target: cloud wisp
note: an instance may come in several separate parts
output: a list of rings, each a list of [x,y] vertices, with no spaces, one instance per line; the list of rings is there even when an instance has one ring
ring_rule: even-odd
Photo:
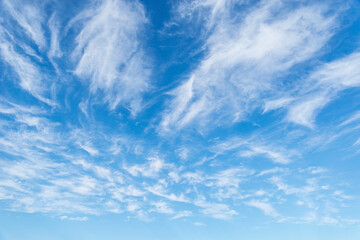
[[[313,58],[334,33],[336,24],[335,20],[336,16],[327,14],[326,6],[317,5],[290,7],[280,1],[264,1],[247,11],[239,13],[234,12],[232,3],[222,4],[214,0],[205,7],[211,9],[218,19],[211,32],[205,43],[206,52],[204,57],[196,69],[189,74],[189,78],[170,93],[172,97],[168,109],[163,115],[160,126],[162,131],[168,131],[172,129],[180,129],[196,121],[199,126],[207,126],[211,123],[207,119],[213,119],[212,123],[219,125],[244,120],[256,107],[260,107],[265,96],[276,94],[278,90],[276,80],[281,74],[285,74],[292,67],[306,60]]]
[[[76,61],[76,67],[74,73],[90,83],[90,91],[95,95],[99,90],[104,93],[103,100],[109,104],[110,109],[114,109],[119,105],[128,108],[134,115],[142,109],[142,94],[148,91],[150,86],[150,63],[146,56],[140,36],[143,28],[147,21],[142,5],[136,1],[120,1],[108,0],[98,4],[94,3],[85,10],[79,13],[71,22],[70,27],[74,24],[81,24],[82,28],[75,39],[76,46],[72,54],[73,59]]]

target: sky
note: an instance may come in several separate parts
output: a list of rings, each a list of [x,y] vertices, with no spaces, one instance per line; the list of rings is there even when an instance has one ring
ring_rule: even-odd
[[[55,240],[59,239],[114,240],[174,239],[179,240],[266,240],[359,240],[360,233],[360,2],[355,0],[108,0],[0,0],[0,240]]]

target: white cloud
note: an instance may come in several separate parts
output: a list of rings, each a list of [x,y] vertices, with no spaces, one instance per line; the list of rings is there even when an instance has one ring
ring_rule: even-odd
[[[233,187],[237,188],[240,182],[245,181],[246,177],[253,174],[253,171],[249,169],[239,167],[237,168],[232,168],[221,171],[213,175],[207,176],[207,180],[211,182],[205,184],[208,186],[225,187]]]
[[[320,5],[312,6],[290,7],[280,1],[263,1],[249,12],[240,21],[236,20],[237,14],[231,11],[232,4],[210,4],[214,9],[225,8],[225,12],[219,15],[213,31],[206,42],[207,53],[204,58],[186,81],[170,93],[173,97],[167,110],[163,115],[160,125],[161,131],[167,131],[181,128],[192,123],[200,127],[215,124],[223,124],[227,122],[243,120],[247,113],[260,105],[261,97],[264,92],[272,93],[275,89],[276,81],[275,74],[285,71],[296,64],[313,57],[332,35],[332,31],[335,25],[334,17],[326,14],[326,8]]]
[[[292,158],[299,155],[295,150],[288,150],[276,147],[273,143],[269,144],[260,139],[256,136],[253,136],[247,139],[242,139],[235,137],[220,142],[210,148],[214,152],[218,154],[218,155],[233,151],[237,152],[239,156],[244,157],[248,157],[259,156],[263,155],[270,159],[275,163],[286,164],[290,163]]]
[[[183,218],[188,217],[192,215],[192,212],[190,211],[183,211],[176,213],[176,215],[175,215],[169,219],[173,220]]]
[[[68,191],[72,192],[76,194],[87,195],[94,195],[101,194],[102,190],[102,188],[97,179],[93,178],[89,176],[81,176],[79,177],[74,177],[70,179],[56,179],[49,181],[55,186],[59,187],[62,191]]]
[[[306,126],[311,128],[315,127],[314,126],[313,122],[316,115],[316,111],[317,111],[326,105],[330,99],[328,97],[322,96],[318,96],[314,97],[312,96],[309,100],[300,102],[291,106],[290,107],[287,117],[287,120],[293,122],[297,124]]]
[[[141,208],[142,207],[138,204],[140,203],[132,202],[127,205],[127,210],[131,212],[133,212]]]
[[[318,174],[322,173],[327,172],[327,169],[326,169],[322,167],[307,167],[309,168],[305,169],[313,174]]]
[[[165,198],[169,200],[177,202],[181,202],[188,203],[189,201],[182,192],[180,195],[177,195],[173,193],[168,193],[166,189],[161,184],[157,184],[155,185],[146,187],[145,189],[151,193],[158,196]]]
[[[49,59],[50,58],[54,58],[54,57],[58,58],[62,56],[63,53],[62,52],[59,45],[59,40],[60,24],[58,23],[58,19],[56,14],[53,14],[50,18],[48,22],[48,26],[50,30],[51,34],[50,48],[48,52]]]
[[[77,62],[75,70],[75,74],[87,80],[90,79],[90,91],[95,94],[99,90],[104,91],[104,101],[108,103],[111,109],[115,109],[120,104],[127,108],[134,114],[141,110],[142,106],[142,94],[149,89],[149,70],[147,67],[148,63],[142,46],[142,42],[139,35],[142,27],[146,22],[143,6],[138,1],[121,1],[107,0],[98,4],[94,4],[82,12],[72,20],[71,24],[81,21],[83,27],[76,38],[76,47],[72,55]]]
[[[113,182],[115,181],[121,183],[124,181],[121,176],[117,175],[114,175],[112,171],[109,169],[102,166],[96,165],[86,161],[82,159],[78,160],[76,160],[72,162],[73,164],[82,166],[85,170],[90,170],[94,172],[97,177],[108,180],[109,182]]]
[[[360,120],[360,111],[359,111],[354,114],[348,119],[342,122],[339,126],[344,126],[352,123],[358,121],[356,120]]]
[[[231,209],[228,205],[222,203],[208,202],[203,198],[200,198],[194,202],[195,205],[200,207],[203,208],[201,211],[203,214],[208,215],[211,217],[218,219],[228,220],[238,214],[235,210]]]
[[[71,138],[75,143],[78,147],[82,149],[88,153],[92,156],[95,156],[100,154],[99,149],[97,149],[97,148],[93,142],[93,139],[92,134],[85,129],[73,129],[71,133]]]
[[[333,195],[336,197],[342,199],[340,200],[344,199],[348,199],[348,200],[353,198],[354,197],[344,194],[345,193],[341,190],[338,190],[334,191]]]
[[[351,54],[344,57],[331,62],[325,64],[312,74],[310,78],[316,82],[315,88],[318,85],[323,85],[327,86],[334,87],[340,90],[345,89],[351,87],[356,87],[360,86],[360,71],[359,67],[360,65],[359,61],[360,57],[360,52],[355,52]]]
[[[160,213],[169,214],[173,214],[174,212],[174,210],[173,209],[169,207],[167,203],[163,201],[159,201],[157,202],[153,202],[150,204],[154,206],[153,212],[154,211]]]
[[[144,164],[137,164],[130,166],[124,166],[124,169],[134,176],[138,176],[140,175],[144,177],[148,177],[153,178],[157,177],[159,173],[165,169],[174,167],[172,166],[174,165],[166,163],[163,159],[157,156],[147,157],[147,162]]]
[[[272,160],[273,162],[283,164],[287,164],[291,161],[287,155],[287,154],[280,152],[276,152],[278,151],[271,150],[267,147],[262,146],[250,145],[249,150],[247,150],[240,152],[240,156],[246,157],[250,157],[260,155],[264,155],[268,158]]]
[[[331,217],[327,216],[324,217],[320,219],[320,224],[329,225],[334,225],[339,223],[339,221]]]
[[[206,226],[204,223],[200,222],[194,222],[194,225],[197,226]]]
[[[263,211],[264,213],[265,214],[272,217],[278,217],[279,215],[276,210],[272,207],[272,205],[266,202],[255,200],[251,200],[251,201],[244,203],[250,206],[256,207],[257,208]]]
[[[12,67],[18,76],[20,81],[19,80],[19,85],[25,90],[41,101],[46,103],[50,105],[56,105],[53,101],[43,96],[45,95],[47,89],[45,87],[49,83],[45,83],[43,79],[43,75],[39,71],[37,67],[27,58],[21,55],[15,51],[13,46],[8,42],[0,39],[0,54],[5,61]],[[0,37],[1,39],[1,31],[0,33]]]
[[[206,178],[203,174],[202,172],[185,172],[181,175],[183,179],[190,184],[194,184],[203,183]]]
[[[116,189],[112,190],[114,195],[116,199],[121,200],[123,199],[123,196],[120,195],[130,196],[137,197],[141,197],[145,195],[147,193],[133,185],[129,185],[125,187],[118,187],[117,185]]]
[[[189,149],[185,147],[180,148],[178,150],[178,154],[180,158],[180,159],[185,160],[187,160],[189,156]]]
[[[312,175],[310,175],[310,178],[304,178],[302,185],[297,187],[287,184],[283,178],[278,176],[274,176],[269,179],[271,183],[276,186],[278,191],[282,191],[286,195],[294,195],[298,197],[301,201],[306,203],[309,208],[318,208],[318,204],[321,198],[324,198],[324,193],[327,192],[327,196],[330,196],[331,194],[329,190],[329,186],[327,185],[320,184],[321,176],[315,177]],[[304,171],[299,171],[302,173]],[[312,174],[314,173],[309,172]]]
[[[264,113],[268,112],[269,111],[284,107],[285,106],[289,105],[294,99],[289,97],[285,97],[281,98],[273,100],[268,100],[265,102],[264,109]]]
[[[78,221],[87,221],[88,219],[88,217],[73,217],[65,216],[61,216],[60,219],[63,220]]]
[[[318,69],[311,73],[304,83],[299,86],[295,91],[297,95],[295,100],[287,106],[288,112],[286,119],[292,122],[312,128],[314,125],[315,117],[320,110],[335,98],[339,92],[349,88],[358,87],[360,86],[360,52],[355,52],[344,57],[322,65]],[[357,116],[353,116],[356,117],[342,123],[341,126],[348,124],[357,119]]]
[[[281,172],[285,172],[288,170],[286,169],[281,168],[277,167],[274,167],[276,168],[267,169],[260,172],[256,175],[258,177],[269,174],[272,174]]]
[[[177,172],[173,171],[172,171],[168,173],[168,175],[172,181],[176,182],[177,183],[179,182],[181,178],[179,174]]]
[[[23,2],[15,1],[4,0],[2,1],[7,11],[24,30],[27,35],[41,48],[45,48],[46,44],[44,33],[44,31],[42,27],[43,15],[41,10],[41,6],[36,6],[28,4]]]
[[[237,137],[233,137],[224,141],[222,141],[212,146],[211,151],[215,152],[215,153],[219,154],[226,153],[224,152],[235,150],[245,146],[248,144],[248,141]]]
[[[5,114],[11,114],[17,116],[18,116],[21,114],[26,114],[39,115],[44,113],[44,112],[41,108],[34,106],[25,106],[14,103],[2,98],[0,98],[0,113]]]
[[[356,140],[353,144],[353,146],[360,145],[360,138]]]

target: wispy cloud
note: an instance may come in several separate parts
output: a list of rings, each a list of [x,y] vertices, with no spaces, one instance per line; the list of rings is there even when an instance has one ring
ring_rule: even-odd
[[[58,58],[62,56],[63,53],[62,52],[60,48],[59,38],[60,32],[60,24],[59,24],[57,15],[54,13],[50,18],[48,22],[48,26],[51,32],[50,48],[48,52],[48,53],[49,58],[54,58],[54,57]]]
[[[272,205],[266,202],[254,200],[252,200],[248,202],[245,203],[250,206],[255,207],[263,211],[264,213],[265,214],[272,217],[278,217],[279,215],[276,210],[272,207]]]
[[[274,146],[274,144],[269,144],[265,143],[260,139],[256,135],[248,139],[242,139],[235,137],[218,143],[211,148],[211,150],[218,154],[225,154],[228,152],[236,152],[238,156],[243,157],[264,156],[269,159],[271,159],[275,163],[286,164],[290,163],[292,158],[299,154],[293,149],[287,150]]]
[[[50,85],[46,83],[44,84],[43,74],[41,74],[37,67],[26,57],[23,56],[14,50],[14,46],[11,45],[10,42],[5,41],[1,41],[0,39],[0,53],[2,58],[6,62],[13,68],[15,72],[18,76],[19,81],[19,85],[26,91],[27,91],[35,97],[44,102],[50,105],[54,105],[53,101],[45,97],[44,96],[47,89],[43,85]],[[1,31],[0,36],[1,38]]]
[[[147,159],[147,163],[143,164],[139,164],[131,166],[124,166],[124,169],[134,176],[138,176],[140,175],[144,177],[157,177],[159,173],[163,170],[167,168],[171,168],[174,166],[171,164],[165,163],[165,161],[157,156],[152,156],[154,157],[150,157]]]
[[[192,212],[190,211],[183,211],[176,214],[176,215],[171,218],[171,220],[173,220],[187,217],[192,215]]]
[[[276,74],[283,73],[296,64],[313,57],[323,46],[332,35],[335,24],[335,16],[328,15],[326,7],[321,5],[290,7],[279,1],[265,1],[260,3],[239,20],[237,14],[233,12],[231,3],[223,4],[214,1],[208,4],[215,12],[219,12],[219,8],[223,9],[216,24],[205,45],[207,50],[204,58],[190,75],[188,79],[170,93],[173,97],[168,108],[163,115],[160,127],[163,131],[178,129],[195,122],[197,126],[210,125],[209,118],[213,124],[220,125],[243,120],[252,111],[261,104],[262,96],[272,94],[276,88]]]
[[[166,202],[162,201],[157,201],[159,202],[154,202],[150,204],[154,206],[155,207],[151,210],[149,211],[154,211],[159,213],[172,214],[174,213],[174,210],[170,208]]]
[[[360,120],[360,112],[356,112],[355,114],[348,119],[341,123],[340,126],[344,126],[350,124],[359,120]]]
[[[63,220],[78,221],[87,221],[88,219],[88,217],[75,217],[61,216],[60,219]]]
[[[41,48],[45,48],[46,42],[42,25],[43,24],[44,16],[40,5],[34,5],[27,3],[16,1],[3,0],[2,5],[6,8],[7,12],[23,29],[26,34]]]
[[[150,85],[149,78],[150,75],[149,62],[142,46],[144,44],[140,37],[141,30],[147,21],[144,12],[143,6],[138,2],[106,0],[99,4],[94,3],[72,20],[72,24],[79,23],[83,26],[76,38],[76,46],[72,55],[77,64],[74,73],[90,83],[90,90],[94,95],[99,90],[104,93],[103,97],[104,101],[108,103],[111,109],[115,109],[119,104],[130,110],[134,115],[142,109],[142,94],[148,90]]]
[[[42,53],[47,52],[48,44],[46,34],[46,29],[44,23],[46,19],[46,15],[44,12],[44,5],[32,2],[24,2],[3,0],[0,4],[2,6],[1,13],[7,17],[0,22],[0,58],[10,67],[14,73],[9,81],[19,85],[23,89],[39,100],[51,106],[56,106],[54,90],[55,78],[45,66],[46,58]]]
[[[355,52],[347,56],[325,64],[320,67],[312,73],[310,75],[304,84],[301,85],[296,92],[297,96],[292,103],[288,102],[287,108],[288,108],[287,120],[304,126],[313,127],[316,115],[325,106],[330,102],[335,99],[340,92],[346,89],[360,86],[359,75],[360,77],[359,63],[360,57],[360,53]],[[343,126],[352,121],[348,122],[344,122]]]
[[[238,214],[235,210],[231,209],[228,205],[222,203],[210,202],[204,200],[206,199],[200,198],[194,202],[195,205],[200,207],[203,208],[201,211],[203,214],[208,215],[214,218],[227,220]]]
[[[189,199],[186,198],[183,193],[177,195],[173,193],[168,193],[167,189],[161,184],[155,184],[157,185],[146,187],[145,189],[151,193],[158,196],[165,198],[171,201],[188,203],[189,201],[190,203]]]

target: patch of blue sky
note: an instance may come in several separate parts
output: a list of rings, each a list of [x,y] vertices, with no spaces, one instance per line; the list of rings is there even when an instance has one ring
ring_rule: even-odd
[[[127,239],[220,239],[265,239],[317,239],[358,239],[360,222],[358,205],[360,194],[358,185],[360,142],[360,110],[359,106],[360,84],[360,4],[356,1],[234,1],[222,0],[172,1],[133,1],[119,0],[87,1],[19,1],[1,0],[0,5],[0,182],[0,239],[47,239],[117,239],[120,234]],[[301,231],[294,237],[294,231]]]

